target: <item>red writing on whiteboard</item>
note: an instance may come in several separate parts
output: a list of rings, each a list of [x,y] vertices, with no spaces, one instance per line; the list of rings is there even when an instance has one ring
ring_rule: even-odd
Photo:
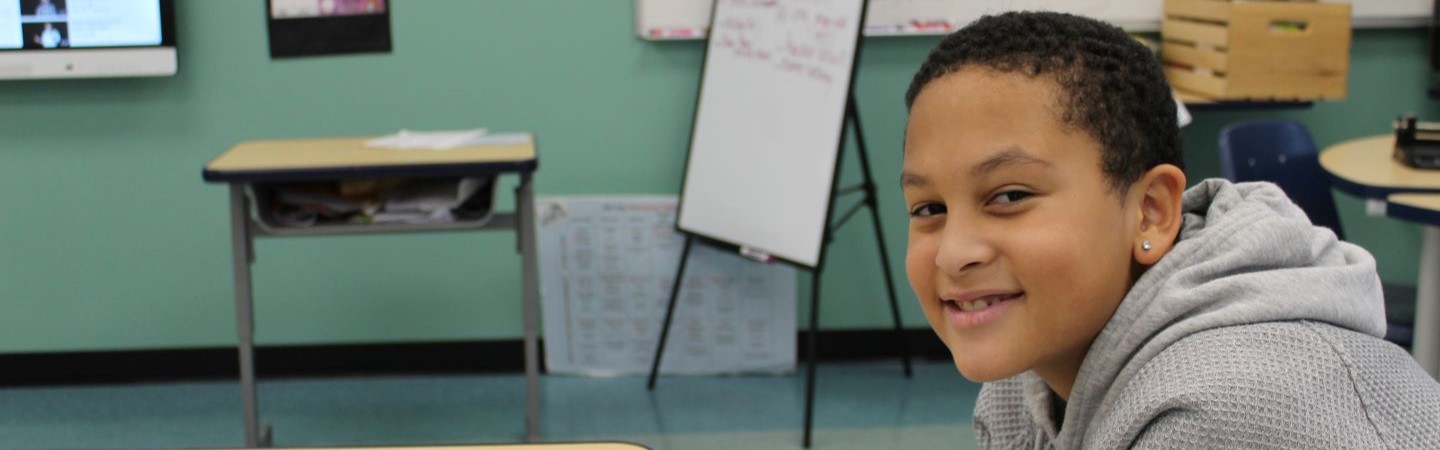
[[[850,70],[858,18],[845,16],[843,5],[850,2],[845,0],[718,0],[722,2],[711,38],[711,49],[741,60],[768,67],[782,74],[802,77],[828,85]]]

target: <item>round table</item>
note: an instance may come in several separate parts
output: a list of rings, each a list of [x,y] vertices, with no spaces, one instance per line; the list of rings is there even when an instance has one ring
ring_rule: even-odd
[[[1321,165],[1331,177],[1332,187],[1368,200],[1375,211],[1383,208],[1384,216],[1424,224],[1422,251],[1419,268],[1412,353],[1420,365],[1433,376],[1440,374],[1440,170],[1424,170],[1408,167],[1392,159],[1394,135],[1383,135],[1345,141],[1326,148],[1320,155]]]

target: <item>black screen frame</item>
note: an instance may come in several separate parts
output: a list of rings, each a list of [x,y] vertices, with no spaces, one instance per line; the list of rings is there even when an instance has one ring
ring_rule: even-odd
[[[1440,27],[1440,10],[1432,10],[1432,15],[1429,28],[1428,43],[1429,66],[1432,73],[1440,74],[1440,30],[1436,30]],[[1436,0],[1432,3],[1432,7],[1440,7],[1440,0]]]

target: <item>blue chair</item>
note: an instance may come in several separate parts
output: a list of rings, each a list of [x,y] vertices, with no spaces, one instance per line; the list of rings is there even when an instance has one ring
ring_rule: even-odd
[[[1319,162],[1319,152],[1307,129],[1300,123],[1288,120],[1264,120],[1234,124],[1224,127],[1220,134],[1220,158],[1222,175],[1233,182],[1268,181],[1277,184],[1307,215],[1313,224],[1331,229],[1343,241],[1344,235],[1327,176]]]
[[[1341,240],[1345,239],[1327,175],[1319,162],[1319,153],[1308,130],[1299,122],[1288,120],[1262,120],[1233,124],[1221,129],[1219,140],[1221,171],[1225,178],[1235,182],[1268,181],[1277,184],[1307,215],[1313,224],[1330,228]],[[1415,287],[1384,283],[1383,287],[1390,323],[1386,339],[1404,346],[1411,343]]]

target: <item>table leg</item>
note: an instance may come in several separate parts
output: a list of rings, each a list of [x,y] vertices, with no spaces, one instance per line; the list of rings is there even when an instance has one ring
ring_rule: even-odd
[[[1418,277],[1416,313],[1415,317],[1412,353],[1421,367],[1434,377],[1440,374],[1440,226],[1424,226],[1422,251]]]
[[[255,377],[253,327],[253,315],[251,265],[253,261],[252,237],[249,230],[247,199],[244,193],[244,183],[230,183],[230,205],[233,269],[237,328],[239,341],[240,374],[244,408],[245,446],[251,449],[269,444],[261,437]]]
[[[541,439],[540,431],[539,368],[538,334],[539,324],[539,307],[535,233],[534,226],[534,204],[531,173],[522,173],[520,184],[516,191],[517,231],[522,259],[523,300],[524,342],[526,377],[527,410],[526,419],[526,441],[537,442]]]

